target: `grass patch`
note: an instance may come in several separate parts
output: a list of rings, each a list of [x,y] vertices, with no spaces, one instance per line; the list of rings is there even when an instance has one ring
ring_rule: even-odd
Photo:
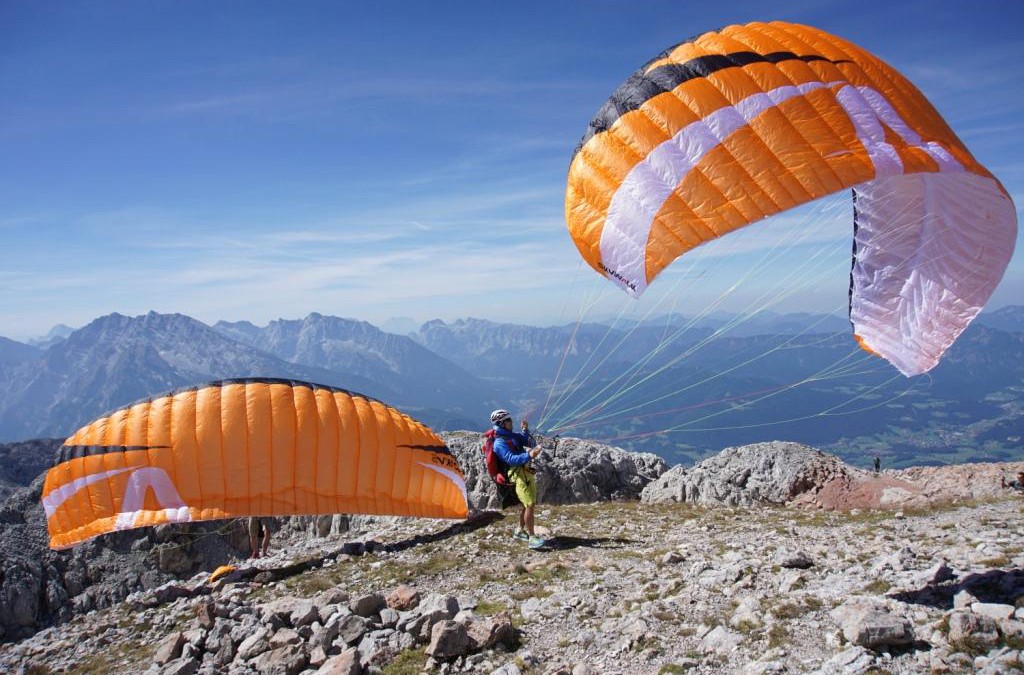
[[[652,616],[662,622],[667,623],[677,623],[681,620],[677,613],[672,611],[657,608],[652,611]]]
[[[563,580],[567,579],[571,576],[570,567],[559,561],[552,564],[535,568],[529,572],[531,580],[538,582],[550,582],[556,580]]]
[[[484,599],[477,601],[477,606],[474,611],[478,616],[493,616],[508,609],[507,604]]]
[[[489,569],[479,571],[478,576],[479,581],[483,583],[495,583],[500,582],[502,578]]]
[[[149,663],[157,648],[157,644],[147,643],[129,642],[110,645],[97,652],[86,657],[75,665],[74,672],[89,675],[104,675],[115,670],[120,661],[127,661],[131,663]],[[48,669],[35,672],[39,675],[52,672]]]
[[[661,666],[658,672],[658,675],[678,675],[686,672],[692,667],[688,665],[672,664],[666,664]]]
[[[544,598],[552,595],[552,591],[546,589],[542,587],[534,585],[521,586],[513,590],[509,594],[510,597],[518,602],[524,601],[530,598]]]
[[[769,609],[771,614],[780,619],[795,619],[808,613],[820,610],[824,604],[822,600],[813,596],[805,596],[797,601],[789,602],[783,602]]]
[[[782,619],[794,619],[801,616],[807,612],[804,606],[798,603],[793,603],[785,602],[772,608],[771,613],[776,617]]]
[[[426,662],[426,658],[424,654],[420,649],[413,648],[401,652],[379,671],[382,675],[417,675],[424,670]]]
[[[950,642],[950,646],[956,651],[965,653],[973,657],[975,657],[987,654],[994,646],[971,636],[964,638],[964,639]]]
[[[633,644],[632,649],[633,652],[638,653],[648,649],[654,650],[656,652],[661,652],[661,644],[657,637],[644,636],[638,640]]]
[[[298,577],[284,581],[285,586],[307,595],[315,594],[335,587],[336,585],[333,580],[324,575],[304,575],[309,578]]]
[[[744,620],[739,621],[735,628],[736,631],[745,635],[750,635],[760,627],[756,622],[744,619]]]
[[[862,588],[862,592],[876,594],[884,594],[891,589],[891,584],[889,581],[882,579],[876,579],[871,582]]]
[[[23,670],[24,675],[51,675],[55,672],[47,666],[42,664],[30,663]]]
[[[1000,568],[1011,565],[1011,561],[1009,557],[1005,555],[1000,555],[990,558],[984,559],[979,561],[979,564],[989,567]]]
[[[1004,643],[1007,648],[1018,651],[1020,650],[1024,650],[1024,636],[1016,635],[1003,635]]]
[[[782,647],[786,645],[790,642],[790,635],[786,628],[777,622],[769,628],[767,634],[768,648],[773,649]]]

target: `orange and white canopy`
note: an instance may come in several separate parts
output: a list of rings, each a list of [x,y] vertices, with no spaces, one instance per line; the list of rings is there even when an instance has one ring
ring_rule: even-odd
[[[910,376],[929,370],[985,304],[1008,266],[1016,240],[1016,212],[1007,191],[971,154],[920,91],[892,67],[852,43],[812,27],[773,21],[730,27],[693,38],[662,53],[631,76],[598,111],[577,148],[569,170],[566,203],[567,226],[582,256],[594,269],[636,296],[674,259],[701,244],[772,215],[841,190],[853,188],[855,208],[854,257],[851,278],[850,315],[857,341]]]
[[[65,442],[55,466],[46,475],[42,496],[52,548],[66,548],[104,533],[145,526],[247,516],[352,513],[463,519],[468,514],[464,474],[443,440],[426,426],[376,400],[336,388],[295,381],[268,379],[240,379],[220,381],[176,391],[122,408],[83,427]]]

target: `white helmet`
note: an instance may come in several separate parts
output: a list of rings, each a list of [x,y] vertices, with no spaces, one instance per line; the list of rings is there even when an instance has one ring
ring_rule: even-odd
[[[502,423],[506,420],[511,419],[511,415],[504,409],[499,409],[491,412],[490,418],[493,424],[498,425]]]

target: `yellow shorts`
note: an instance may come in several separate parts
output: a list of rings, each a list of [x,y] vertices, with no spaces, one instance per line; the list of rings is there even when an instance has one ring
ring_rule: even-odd
[[[531,506],[535,504],[537,500],[537,489],[535,473],[523,467],[513,467],[508,472],[508,476],[515,486],[517,496],[520,502],[525,506]]]

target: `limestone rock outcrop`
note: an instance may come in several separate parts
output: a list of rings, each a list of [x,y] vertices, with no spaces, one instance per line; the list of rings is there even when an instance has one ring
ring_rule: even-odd
[[[544,451],[536,461],[539,501],[551,504],[565,504],[624,499],[638,499],[644,487],[667,471],[668,467],[664,460],[652,453],[634,453],[599,443],[573,438],[561,438],[557,443],[551,438],[542,439]],[[440,434],[457,457],[466,475],[467,493],[471,506],[479,509],[498,508],[502,502],[497,488],[486,471],[481,454],[482,434],[471,432],[452,432]]]
[[[726,449],[692,467],[674,467],[644,488],[640,499],[645,502],[684,502],[707,506],[752,506],[760,504],[785,504],[806,493],[814,493],[833,481],[842,481],[849,477],[849,469],[839,458],[798,443],[774,441]]]

